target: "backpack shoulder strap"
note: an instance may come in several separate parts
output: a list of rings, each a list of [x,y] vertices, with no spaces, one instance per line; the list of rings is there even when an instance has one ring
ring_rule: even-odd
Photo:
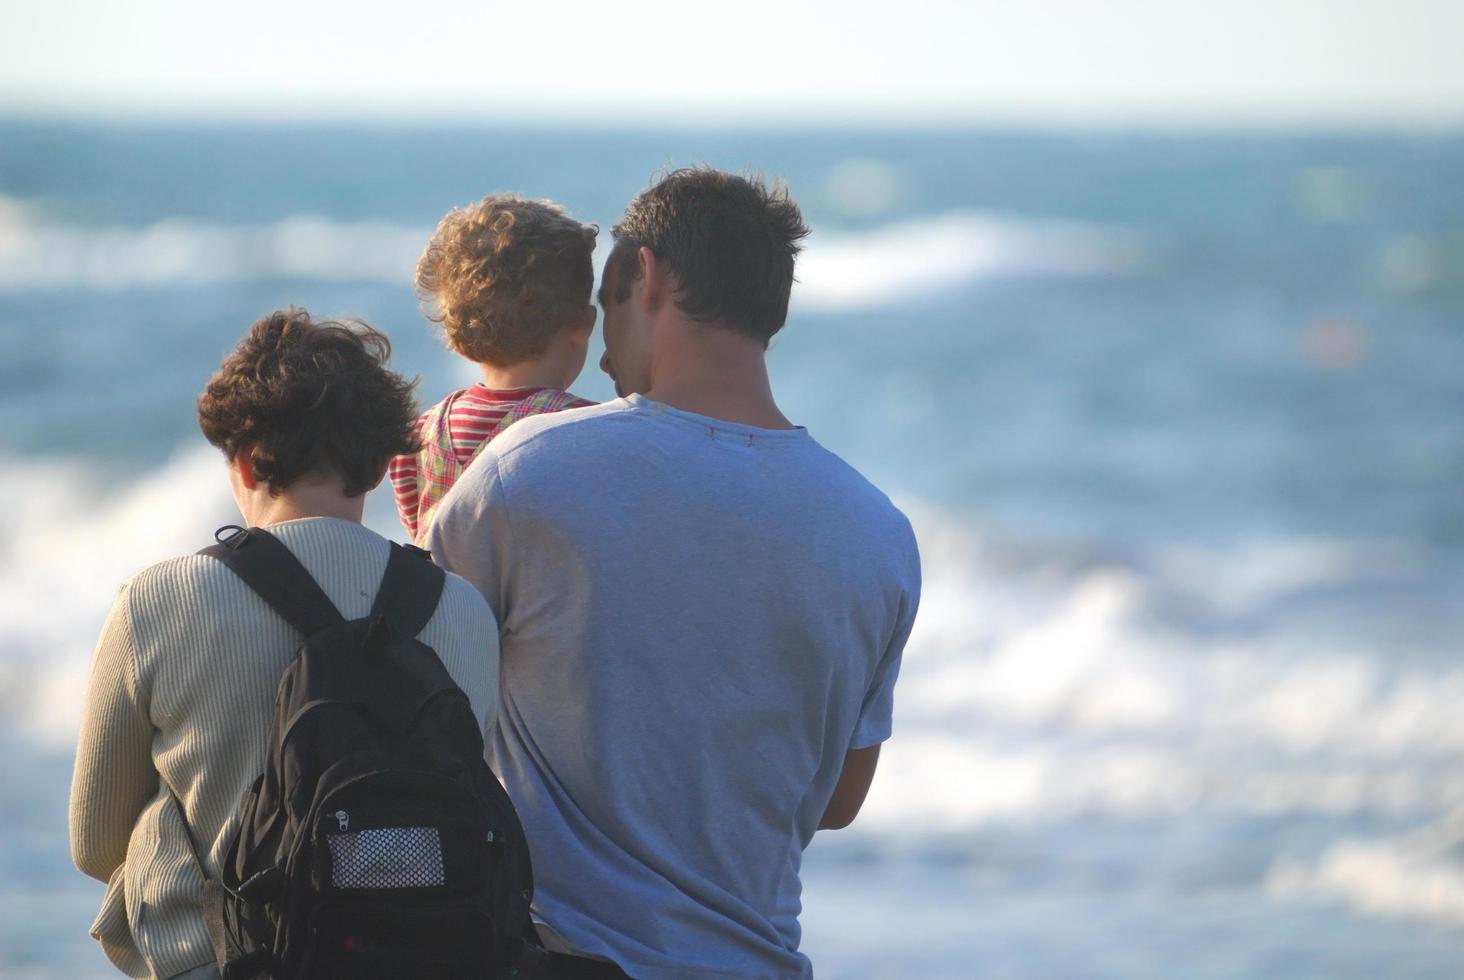
[[[344,621],[338,610],[300,562],[277,538],[261,528],[235,529],[233,534],[198,552],[220,561],[226,565],[296,630],[307,636]]]
[[[390,555],[371,612],[373,616],[382,615],[403,637],[414,638],[426,626],[434,614],[445,584],[445,572],[431,561],[427,552],[414,547],[404,547],[392,541]]]
[[[452,410],[459,398],[465,393],[466,389],[448,395],[424,412],[420,417],[422,421],[421,438],[427,442],[437,442],[445,436],[450,437],[450,418]]]

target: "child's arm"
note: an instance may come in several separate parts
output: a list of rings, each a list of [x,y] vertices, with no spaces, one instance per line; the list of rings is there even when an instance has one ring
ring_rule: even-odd
[[[418,457],[414,454],[394,457],[389,465],[388,474],[401,523],[408,533],[409,540],[415,541],[418,533],[417,522],[419,502],[418,475]]]

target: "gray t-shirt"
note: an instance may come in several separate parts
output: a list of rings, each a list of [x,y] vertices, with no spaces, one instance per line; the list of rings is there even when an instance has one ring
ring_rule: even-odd
[[[891,735],[892,690],[919,600],[919,558],[910,524],[882,493],[802,430],[773,430],[730,424],[633,396],[601,405],[523,420],[489,445],[445,498],[427,543],[440,562],[478,587],[498,616],[502,646],[500,719],[489,753],[526,826],[535,868],[537,912],[580,952],[608,957],[645,980],[693,975],[792,976],[812,974],[799,946],[800,860],[830,799],[848,749],[878,744]]]

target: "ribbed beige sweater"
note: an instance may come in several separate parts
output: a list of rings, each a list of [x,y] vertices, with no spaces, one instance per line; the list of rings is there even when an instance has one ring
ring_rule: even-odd
[[[198,906],[202,880],[168,788],[177,793],[212,877],[234,828],[239,797],[262,770],[277,683],[302,639],[232,572],[213,559],[194,555],[163,561],[123,584],[97,645],[85,703],[70,802],[71,847],[78,868],[108,885],[99,915],[90,929],[111,961],[130,976],[167,978],[212,961],[213,955]],[[332,518],[311,518],[270,526],[270,530],[298,557],[346,619],[367,615],[389,556],[388,541],[357,523]],[[450,574],[436,613],[419,637],[436,650],[453,679],[465,690],[485,731],[495,722],[498,699],[498,634],[493,615],[481,596],[464,581]]]

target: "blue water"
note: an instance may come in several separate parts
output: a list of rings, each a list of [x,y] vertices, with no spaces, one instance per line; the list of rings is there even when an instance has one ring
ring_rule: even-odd
[[[84,931],[101,893],[68,867],[63,816],[76,702],[92,642],[117,581],[153,559],[196,546],[229,511],[221,470],[196,433],[192,401],[220,357],[258,314],[285,304],[362,317],[392,335],[396,361],[430,402],[469,376],[422,320],[409,284],[412,258],[441,212],[498,189],[552,198],[605,229],[659,167],[699,162],[783,177],[814,227],[789,323],[769,356],[783,409],[887,490],[913,515],[926,559],[927,599],[897,695],[896,730],[866,812],[850,831],[820,836],[806,858],[805,942],[823,976],[1452,976],[1464,951],[1464,880],[1451,819],[1464,800],[1464,664],[1464,437],[1464,134],[702,131],[3,123],[0,135],[0,483],[13,503],[0,527],[0,779],[19,789],[0,800],[0,974],[77,977],[104,966]],[[389,500],[372,499],[368,519],[395,534]],[[611,395],[592,368],[575,387],[589,398]]]

